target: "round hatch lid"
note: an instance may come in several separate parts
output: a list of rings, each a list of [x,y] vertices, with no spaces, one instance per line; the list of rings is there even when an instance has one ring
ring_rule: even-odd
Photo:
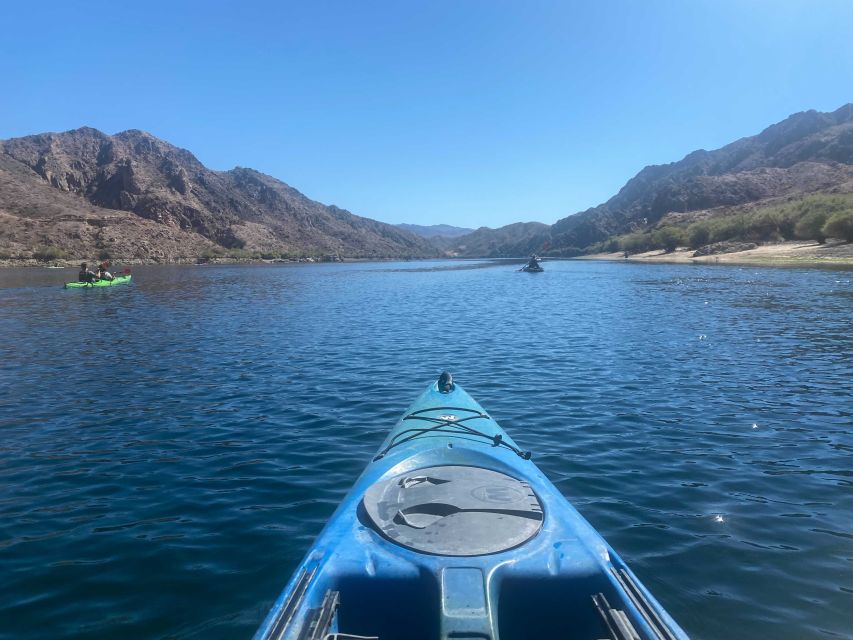
[[[445,556],[473,556],[497,553],[520,545],[537,534],[543,523],[543,508],[528,484],[502,473],[483,468],[466,466],[437,466],[412,471],[372,485],[363,496],[363,504],[373,527],[393,542],[417,551]]]

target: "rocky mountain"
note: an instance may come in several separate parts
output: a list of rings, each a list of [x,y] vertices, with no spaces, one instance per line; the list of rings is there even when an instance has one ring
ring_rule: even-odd
[[[46,186],[42,177],[25,166],[0,152],[0,260],[30,258],[37,254],[45,259],[71,258],[84,259],[114,257],[131,260],[161,261],[191,259],[214,252],[217,245],[198,234],[150,221],[129,212],[106,209],[92,204],[78,195]]]
[[[107,255],[120,259],[179,261],[205,255],[338,256],[365,258],[450,256],[473,257],[519,257],[535,252],[553,255],[573,255],[610,236],[648,228],[668,216],[819,192],[853,192],[853,107],[851,103],[829,114],[812,111],[795,114],[757,134],[712,151],[698,150],[675,163],[645,167],[606,203],[560,220],[551,227],[538,223],[518,223],[497,229],[481,228],[464,235],[447,236],[465,231],[451,226],[387,225],[315,202],[283,182],[248,168],[212,172],[189,152],[134,129],[111,136],[90,128],[0,141],[0,258],[55,254],[77,257]]]
[[[496,229],[483,227],[469,234],[456,239],[448,245],[440,246],[448,257],[515,257],[528,256],[535,252],[540,252],[549,246],[550,238],[550,226],[536,221],[526,223],[516,223]]]
[[[853,192],[853,104],[849,104],[831,113],[811,111],[795,114],[754,136],[741,139],[714,151],[699,150],[672,164],[648,166],[627,182],[617,194],[603,204],[562,219],[546,230],[513,225],[496,230],[481,229],[442,248],[450,255],[525,256],[535,251],[552,255],[577,255],[585,248],[610,236],[647,228],[670,214],[705,210],[815,192]]]
[[[714,151],[698,150],[671,164],[646,167],[626,184],[615,196],[602,205],[560,220],[551,229],[553,250],[570,252],[574,248],[582,248],[614,234],[626,232],[655,223],[668,213],[683,212],[735,205],[786,195],[853,187],[853,104],[849,104],[831,113],[809,111],[795,114],[754,136],[741,139]]]
[[[462,236],[471,233],[475,229],[457,227],[445,224],[431,225],[426,226],[413,224],[402,223],[395,225],[397,227],[419,236],[426,238],[434,238],[438,237],[445,238],[453,238]]]
[[[212,171],[188,152],[136,129],[110,136],[89,127],[61,133],[42,134],[0,142],[0,214],[4,220],[0,253],[25,255],[40,246],[52,246],[75,257],[103,253],[119,259],[164,260],[191,258],[202,252],[266,255],[272,257],[328,254],[360,258],[435,256],[436,250],[425,239],[391,225],[360,217],[340,208],[315,202],[281,181],[248,168],[237,168],[227,171]]]

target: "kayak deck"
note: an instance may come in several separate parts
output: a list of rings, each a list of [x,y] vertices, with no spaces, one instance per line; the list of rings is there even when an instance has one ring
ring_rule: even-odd
[[[132,275],[123,275],[121,276],[117,276],[112,280],[97,280],[93,282],[84,282],[78,281],[65,283],[64,288],[84,288],[103,287],[121,285],[130,283],[132,279]]]
[[[634,576],[617,555],[502,429],[459,385],[450,384],[443,393],[435,382],[423,393],[398,422],[313,545],[255,636],[256,640],[349,638],[353,637],[416,640],[471,638],[483,640],[525,640],[540,638],[685,639],[685,634]]]

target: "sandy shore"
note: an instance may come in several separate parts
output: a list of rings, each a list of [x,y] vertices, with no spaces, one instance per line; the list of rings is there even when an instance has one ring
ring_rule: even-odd
[[[814,242],[799,241],[762,245],[750,250],[738,252],[698,257],[693,257],[694,250],[681,248],[669,253],[658,250],[631,255],[626,259],[622,252],[595,254],[577,257],[576,259],[629,261],[643,262],[733,264],[789,265],[806,264],[834,264],[853,265],[853,243],[831,242],[821,245]]]

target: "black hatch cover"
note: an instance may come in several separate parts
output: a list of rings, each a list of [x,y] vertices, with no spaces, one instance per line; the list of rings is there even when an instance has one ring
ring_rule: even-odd
[[[413,471],[372,485],[365,493],[363,503],[372,525],[377,531],[398,544],[420,552],[450,556],[475,556],[500,552],[520,545],[537,534],[543,523],[542,506],[528,484],[502,473],[483,468],[466,466],[436,466]]]

